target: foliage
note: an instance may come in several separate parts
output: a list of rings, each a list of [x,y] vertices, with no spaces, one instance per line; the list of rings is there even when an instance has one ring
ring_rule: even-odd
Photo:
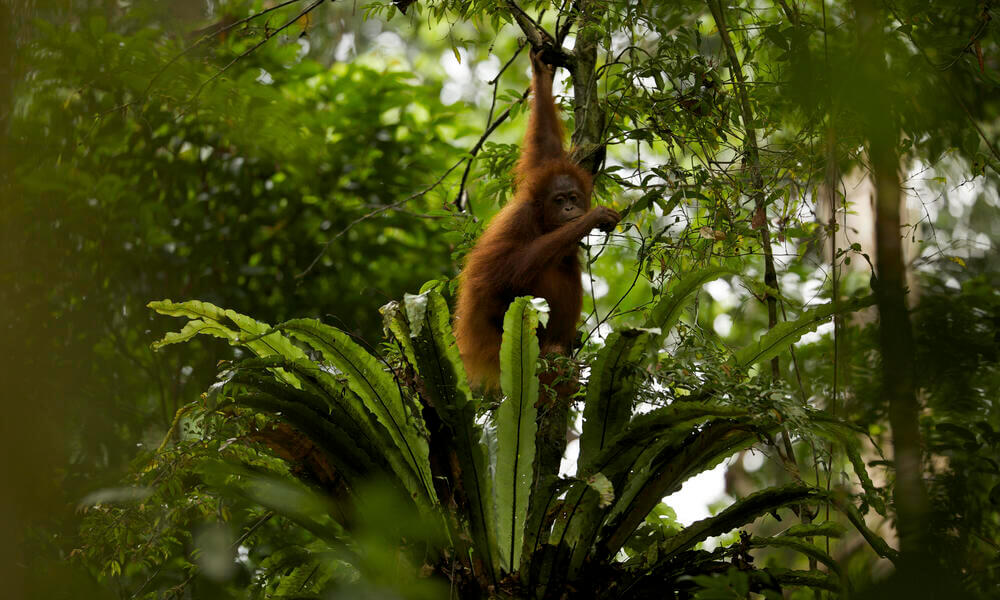
[[[909,261],[925,477],[934,563],[970,595],[991,596],[997,585],[997,304],[998,49],[995,2],[893,1],[737,3],[685,0],[673,3],[426,0],[372,3],[224,1],[205,3],[102,2],[14,3],[5,29],[0,124],[6,134],[0,161],[0,303],[7,316],[0,349],[12,385],[4,439],[16,494],[8,519],[29,522],[15,566],[31,575],[39,597],[117,586],[122,596],[315,597],[328,593],[416,596],[568,590],[635,598],[669,589],[695,597],[771,596],[790,586],[862,591],[877,583],[895,554],[894,464],[874,310],[831,315],[865,303],[874,286],[869,143],[873,129],[888,131],[906,205],[900,237]],[[490,214],[509,199],[526,98],[525,54],[538,32],[550,34],[576,68],[558,70],[556,86],[579,157],[596,160],[596,199],[627,214],[621,231],[585,240],[586,330],[574,362],[584,387],[563,413],[533,406],[535,392],[484,398],[469,390],[448,330],[448,300],[461,259]],[[742,499],[699,524],[677,520],[668,494],[738,451],[727,467],[727,494]],[[190,320],[174,335],[143,309],[150,298],[200,298],[212,304],[157,304]],[[883,38],[875,86],[863,77],[872,48],[858,14],[870,14]],[[559,471],[559,427],[581,429],[576,469]],[[557,360],[535,363],[528,334],[505,366],[544,373]],[[84,568],[66,579],[46,576],[72,554]],[[742,468],[745,447],[768,457],[761,469]],[[405,299],[375,313],[374,297]],[[431,277],[435,291],[403,297]],[[153,354],[148,343],[189,341]],[[226,338],[233,348],[207,343],[199,333]]]
[[[713,568],[727,553],[706,554],[693,561],[688,554],[699,541],[746,525],[767,512],[824,499],[824,491],[800,484],[755,493],[715,516],[660,539],[642,532],[644,527],[661,532],[660,523],[648,520],[661,501],[688,478],[776,431],[778,421],[747,412],[735,398],[682,401],[644,414],[625,415],[624,423],[590,459],[582,458],[575,476],[545,487],[558,473],[541,471],[546,463],[535,460],[537,397],[537,311],[526,298],[515,301],[506,314],[501,365],[504,396],[497,409],[478,408],[465,383],[442,297],[434,288],[383,310],[400,352],[390,370],[337,329],[309,320],[295,319],[272,327],[203,302],[154,302],[150,306],[162,314],[189,319],[181,331],[167,334],[157,345],[183,343],[200,334],[223,338],[257,356],[227,363],[198,413],[200,445],[220,452],[220,459],[193,451],[195,488],[221,499],[235,494],[255,501],[321,538],[333,552],[340,544],[352,549],[357,515],[376,493],[366,489],[367,480],[380,479],[428,527],[419,538],[389,537],[380,541],[410,555],[412,573],[418,569],[414,546],[423,547],[424,570],[448,578],[467,594],[478,595],[495,586],[510,594],[542,597],[563,587],[589,586],[599,598],[635,586],[641,590],[653,578],[669,582]],[[315,548],[308,546],[261,559],[261,564],[295,565],[265,586],[299,586],[304,568],[323,569],[316,591],[352,583],[357,572],[336,561],[316,563]],[[258,443],[290,461],[291,470],[265,467],[260,459],[246,460]],[[133,562],[133,568],[163,563],[175,541],[169,535],[157,542],[161,554],[144,556]],[[818,547],[788,540],[782,545],[833,562]],[[622,362],[622,368],[637,369],[648,360],[646,351]],[[169,453],[154,457],[152,472],[167,470]],[[398,593],[413,596],[405,577],[392,582]],[[308,446],[313,458],[307,464],[291,440]],[[119,555],[106,566],[113,575],[121,572],[123,559]],[[272,415],[263,429],[247,427],[261,418],[259,411]],[[354,569],[364,572],[366,558],[344,559]],[[235,425],[240,434],[219,444],[223,431]],[[120,510],[98,512],[97,520],[121,518]],[[484,446],[466,441],[470,435],[496,440]],[[160,482],[152,481],[153,494],[163,495]],[[622,549],[630,559],[624,562],[613,560]],[[295,478],[316,489],[302,492]],[[818,419],[814,427],[830,426],[829,419]],[[485,430],[480,424],[482,415],[489,417]],[[840,584],[812,582],[822,588]]]

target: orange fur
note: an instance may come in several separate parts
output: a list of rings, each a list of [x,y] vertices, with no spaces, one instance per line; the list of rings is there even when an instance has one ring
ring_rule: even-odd
[[[543,352],[556,351],[566,354],[572,347],[582,306],[581,270],[576,244],[593,228],[617,224],[617,213],[606,208],[599,216],[590,210],[592,176],[568,159],[562,144],[562,132],[551,91],[551,71],[534,55],[533,102],[530,120],[515,173],[516,190],[514,199],[495,216],[467,258],[460,280],[454,324],[457,342],[471,383],[476,387],[496,388],[499,382],[499,353],[504,315],[511,301],[517,296],[528,295],[545,298],[550,306],[549,324],[538,333]],[[572,221],[563,223],[543,202],[555,189],[555,178],[568,174],[580,196],[584,215]]]

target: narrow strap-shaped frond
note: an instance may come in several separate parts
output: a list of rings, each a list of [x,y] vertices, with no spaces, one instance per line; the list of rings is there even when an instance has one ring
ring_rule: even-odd
[[[627,424],[632,413],[635,396],[637,372],[641,367],[647,345],[651,336],[650,332],[637,329],[628,329],[610,334],[591,366],[591,372],[587,387],[579,452],[578,467],[584,465],[604,448],[609,441]]]
[[[825,495],[821,490],[801,484],[793,484],[785,486],[767,489],[747,496],[716,515],[693,523],[661,545],[659,562],[668,562],[680,552],[688,549],[711,536],[717,536],[750,523],[760,516],[774,511],[779,508],[821,498]]]
[[[423,381],[423,387],[430,403],[450,431],[454,455],[460,470],[459,481],[452,484],[464,493],[468,505],[459,507],[465,511],[475,551],[480,554],[490,579],[496,581],[499,559],[496,537],[496,519],[487,447],[481,443],[484,431],[475,421],[478,403],[472,395],[450,325],[450,317],[445,299],[435,289],[419,295],[406,295],[404,299],[405,318],[399,306],[383,308],[383,314],[394,324],[390,327],[396,337],[406,336],[400,343],[409,354]]]
[[[832,557],[819,547],[803,540],[790,537],[764,537],[764,538],[752,538],[749,543],[750,547],[763,548],[771,547],[786,548],[796,551],[827,566],[831,570],[839,575],[841,572],[840,564]]]
[[[306,359],[305,353],[287,338],[274,330],[268,325],[231,310],[221,308],[209,303],[195,300],[179,303],[168,300],[150,302],[147,306],[160,314],[191,319],[179,332],[171,332],[152,345],[155,350],[167,345],[184,342],[199,334],[208,335],[225,339],[232,345],[244,346],[260,357],[281,356],[290,359]],[[298,385],[297,380],[287,372],[279,369],[277,373],[279,378],[292,385]]]
[[[280,330],[307,344],[322,354],[323,358],[346,376],[349,388],[363,401],[365,406],[387,431],[397,450],[387,452],[391,465],[413,498],[425,506],[436,503],[436,496],[432,484],[428,457],[429,451],[421,416],[408,410],[392,375],[382,368],[377,359],[352,340],[346,333],[312,319],[295,319],[279,325]]]
[[[375,475],[386,473],[374,459],[353,443],[351,436],[348,432],[317,414],[304,405],[264,392],[250,392],[238,395],[238,403],[272,414],[281,414],[283,420],[303,433],[328,455],[334,465],[341,470],[348,481],[355,483],[363,481]]]
[[[505,316],[500,356],[501,370],[501,387],[504,395],[496,414],[498,445],[496,464],[496,481],[494,486],[498,521],[497,538],[501,556],[501,564],[510,572],[519,566],[525,524],[533,478],[532,466],[534,459],[537,410],[535,406],[539,393],[539,384],[536,369],[540,349],[536,333],[539,322],[539,316],[529,297],[518,297],[510,306]]]
[[[276,380],[271,372],[262,370],[266,375],[254,373],[252,369],[241,366],[230,381],[272,396],[280,400],[297,404],[308,410],[314,418],[331,425],[339,431],[343,431],[351,441],[350,451],[359,451],[386,473],[390,473],[391,469],[384,453],[385,444],[390,443],[386,436],[373,439],[371,429],[352,420],[339,406],[329,404],[322,391],[300,371],[291,371],[301,378],[304,389],[298,389]],[[284,419],[308,436],[308,432],[283,413]],[[246,405],[244,397],[240,396],[236,399]],[[320,439],[313,442],[321,446]]]
[[[685,403],[671,405],[638,416],[596,456],[578,469],[580,480],[567,493],[564,510],[556,521],[552,536],[553,543],[563,543],[574,548],[571,569],[574,573],[583,565],[585,559],[591,552],[601,530],[608,522],[620,517],[643,486],[656,473],[655,468],[664,462],[663,457],[675,453],[683,456],[682,450],[692,439],[691,429],[705,421],[746,416],[745,410],[713,403]],[[599,476],[609,481],[614,496],[612,506],[603,506],[600,496],[587,482],[591,476]]]
[[[645,328],[659,330],[653,345],[659,346],[668,333],[677,323],[690,296],[704,284],[726,275],[736,274],[735,270],[726,267],[714,266],[690,272],[686,274],[671,285],[669,291],[663,294],[660,299],[654,306],[644,326]]]
[[[638,526],[663,497],[679,489],[682,483],[693,475],[713,467],[730,455],[749,446],[757,439],[758,431],[745,425],[722,421],[715,421],[692,433],[679,444],[669,444],[654,449],[656,456],[644,457],[640,462],[640,467],[630,477],[609,513],[602,537],[600,554],[614,556]]]
[[[787,321],[779,323],[759,338],[757,342],[749,345],[737,352],[734,357],[735,363],[740,367],[746,369],[754,364],[770,360],[799,340],[805,334],[814,330],[821,324],[833,316],[853,312],[874,304],[875,300],[873,295],[851,301],[826,304],[806,312],[794,321]]]
[[[629,329],[612,332],[592,365],[584,411],[584,422],[580,440],[580,458],[577,465],[585,465],[619,433],[631,417],[640,369],[649,361],[648,349],[659,347],[668,333],[677,323],[690,296],[705,283],[735,272],[727,267],[708,267],[687,274],[675,282],[653,307],[643,329]]]

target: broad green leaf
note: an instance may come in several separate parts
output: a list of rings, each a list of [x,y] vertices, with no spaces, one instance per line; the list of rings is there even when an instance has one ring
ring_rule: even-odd
[[[582,567],[602,526],[619,521],[637,495],[656,473],[659,466],[675,454],[678,461],[674,466],[683,466],[692,453],[683,444],[700,440],[691,436],[691,431],[699,423],[716,417],[729,418],[745,416],[746,410],[710,403],[684,403],[673,404],[635,417],[624,431],[614,438],[598,456],[578,468],[579,476],[584,477],[599,472],[605,475],[618,494],[611,507],[601,508],[596,494],[587,494],[587,487],[575,487],[567,494],[565,510],[561,519],[557,520],[553,536],[563,540],[574,549],[571,567],[573,572]],[[729,454],[728,440],[722,444],[722,456],[707,453],[712,460],[720,460]],[[688,477],[698,472],[692,469],[678,474],[684,479],[672,482],[676,488]],[[753,439],[748,433],[742,440],[750,444]]]
[[[611,439],[621,431],[631,415],[636,391],[637,372],[648,359],[647,348],[657,348],[677,322],[689,298],[701,285],[735,271],[724,267],[709,267],[688,274],[676,281],[652,309],[643,329],[630,329],[613,333],[600,351],[592,367],[584,410],[584,423],[581,435],[579,465],[584,465],[605,447]]]
[[[806,523],[794,525],[782,533],[782,536],[795,537],[820,537],[841,538],[846,531],[846,527],[835,521],[827,521],[822,523]]]
[[[335,423],[324,418],[300,403],[261,392],[250,392],[239,395],[237,399],[240,404],[252,407],[265,412],[281,415],[282,419],[303,433],[327,454],[337,468],[343,470],[343,475],[350,481],[360,483],[371,477],[384,472],[373,459],[365,454],[353,440],[351,435]]]
[[[816,545],[807,542],[803,540],[792,537],[770,537],[766,538],[753,538],[750,542],[750,546],[759,548],[768,547],[774,547],[789,548],[805,555],[825,565],[839,575],[841,571],[840,567],[836,560]]]
[[[498,521],[497,538],[501,556],[501,564],[510,572],[519,566],[525,522],[532,482],[532,466],[534,459],[537,410],[535,406],[539,392],[539,383],[536,371],[539,349],[536,332],[539,321],[538,312],[532,305],[530,297],[519,297],[512,302],[505,315],[500,356],[501,370],[501,388],[504,395],[496,414],[498,445],[495,482],[496,506]]]
[[[651,334],[647,331],[635,329],[614,332],[609,336],[592,364],[584,408],[584,418],[580,441],[577,476],[581,475],[579,468],[600,452],[613,437],[618,434],[631,417],[636,391],[637,371],[641,368],[648,342]]]
[[[239,334],[235,331],[212,321],[207,322],[202,319],[196,319],[187,322],[179,332],[168,332],[162,339],[157,341],[152,344],[152,349],[157,350],[167,345],[187,342],[197,335],[202,334],[226,339],[234,343],[238,343]]]
[[[688,435],[695,424],[714,418],[740,418],[749,415],[745,409],[725,405],[714,402],[678,402],[634,417],[623,431],[607,442],[603,451],[591,460],[581,464],[578,472],[582,477],[598,471],[606,472],[613,481],[620,471],[614,467],[615,463],[621,464],[621,458],[655,441],[663,441],[667,438]]]
[[[778,567],[766,567],[761,570],[774,581],[783,586],[801,586],[814,588],[814,590],[823,589],[838,593],[841,587],[838,578],[833,575],[818,571],[810,571],[786,569]]]
[[[677,443],[671,440],[667,443],[650,446],[636,461],[637,469],[629,478],[608,516],[602,551],[614,555],[662,498],[680,489],[681,484],[691,476],[709,469],[737,451],[747,448],[755,442],[761,428],[721,421],[711,423]]]
[[[304,592],[312,591],[311,587],[307,585],[315,576],[317,571],[323,564],[315,560],[309,560],[293,567],[290,572],[281,576],[272,597],[276,599],[293,598],[297,598],[302,596]]]
[[[280,412],[304,432],[325,436],[314,440],[318,445],[325,442],[329,446],[344,437],[316,425],[304,429],[305,417],[294,422],[291,416],[303,410],[311,410],[317,419],[337,407],[336,414],[348,418],[333,425],[337,431],[347,431],[354,444],[365,448],[365,460],[356,460],[362,466],[354,467],[350,473],[356,480],[366,473],[385,455],[411,495],[417,489],[400,453],[386,443],[393,438],[372,422],[358,395],[353,390],[347,389],[330,374],[324,372],[308,360],[304,352],[276,329],[231,310],[222,309],[212,304],[199,301],[176,303],[166,300],[149,303],[150,307],[162,314],[192,319],[181,332],[166,335],[155,347],[186,340],[199,333],[227,338],[231,344],[245,346],[261,358],[279,360],[265,367],[281,381],[301,390],[307,383],[316,390],[317,386],[323,390],[322,398],[328,408],[324,411],[309,402],[308,396],[300,396],[284,410],[276,408],[270,412]],[[282,395],[273,389],[265,389],[267,393],[276,400]],[[355,427],[344,428],[347,423],[352,423]],[[261,388],[265,383],[258,382],[256,387]],[[262,397],[260,403],[270,402]],[[235,325],[238,329],[229,328],[229,324]]]
[[[475,421],[478,406],[467,383],[465,372],[450,325],[450,316],[446,302],[437,290],[431,289],[419,295],[406,294],[404,302],[409,323],[402,320],[393,329],[398,335],[405,331],[409,338],[406,342],[412,349],[416,369],[422,378],[429,401],[451,432],[455,455],[459,463],[461,484],[468,502],[467,517],[475,550],[481,555],[492,580],[499,565],[496,535],[496,518],[487,449],[480,441],[483,435],[482,429]]]
[[[534,481],[528,506],[521,558],[521,570],[529,574],[529,587],[535,584],[530,579],[532,573],[538,573],[537,569],[533,569],[533,556],[538,550],[546,551],[550,527],[550,511],[557,500],[558,492],[563,486],[564,482],[559,476],[560,467],[566,448],[566,435],[569,425],[570,399],[566,396],[567,390],[557,391],[557,397],[546,403],[538,418],[535,439],[535,455],[532,467],[532,472]],[[562,367],[549,367],[557,370]]]
[[[667,541],[661,546],[660,560],[666,562],[680,552],[711,536],[719,535],[750,523],[760,516],[782,507],[816,499],[822,496],[822,492],[806,485],[795,484],[787,486],[772,488],[753,494],[735,503],[715,516],[695,522]]]
[[[289,358],[305,358],[305,353],[268,325],[231,310],[218,307],[209,303],[195,300],[179,303],[175,303],[169,300],[150,302],[147,306],[161,314],[198,320],[232,332],[229,324],[235,325],[239,335],[235,338],[227,336],[233,345],[244,345],[260,356],[280,355]],[[174,338],[168,340],[169,334],[164,339],[154,344],[154,348],[188,339],[181,340]],[[205,333],[221,337],[214,329]]]
[[[817,433],[835,442],[846,454],[865,493],[865,497],[871,506],[881,515],[886,516],[886,507],[880,489],[876,487],[867,470],[867,466],[861,455],[861,445],[858,437],[858,432],[854,430],[845,423],[837,421],[829,417],[816,428]]]
[[[874,304],[875,300],[874,296],[868,296],[863,298],[836,304],[830,303],[804,313],[796,320],[779,323],[756,342],[736,353],[734,360],[738,366],[745,369],[756,363],[765,362],[773,358],[799,340],[802,335],[812,331],[822,323],[836,314],[846,314]]]
[[[349,387],[327,370],[307,359],[298,359],[292,360],[274,356],[241,361],[233,367],[237,374],[259,370],[271,372],[277,367],[295,376],[300,384],[303,392],[297,399],[328,419],[336,422],[350,432],[356,443],[362,446],[370,456],[384,457],[386,450],[393,447],[388,433],[365,407],[363,402]]]
[[[306,343],[321,353],[325,360],[346,375],[350,389],[363,401],[365,406],[387,431],[395,446],[395,451],[387,449],[387,455],[394,470],[414,499],[424,499],[417,504],[436,503],[436,496],[432,484],[429,462],[429,450],[421,416],[409,411],[391,374],[384,370],[376,358],[362,348],[343,332],[312,319],[295,319],[279,325],[279,329]]]
[[[434,289],[418,295],[406,294],[404,301],[407,317],[409,341],[412,346],[418,370],[428,388],[429,400],[438,411],[449,416],[469,405],[474,409],[478,404],[472,394],[450,324],[450,315],[444,298]]]
[[[227,339],[231,344],[247,347],[259,357],[280,356],[290,359],[306,359],[305,353],[288,339],[266,324],[231,310],[221,308],[209,303],[195,300],[179,303],[175,303],[169,300],[150,302],[147,306],[161,314],[192,319],[180,332],[167,334],[163,339],[153,344],[155,350],[165,345],[187,341],[197,334],[204,334]],[[278,369],[277,373],[281,379],[292,385],[298,386],[298,381],[286,371]],[[236,325],[236,331],[229,325]]]
[[[345,539],[346,533],[341,525],[331,516],[339,513],[330,498],[309,487],[302,482],[287,475],[261,471],[244,465],[221,460],[205,459],[198,463],[196,469],[203,477],[208,485],[226,493],[228,497],[241,497],[279,513],[326,543],[334,544],[350,556],[352,550],[342,545],[341,540]]]
[[[653,308],[644,326],[648,329],[658,329],[659,333],[653,345],[658,346],[669,333],[679,320],[685,305],[689,297],[704,284],[726,275],[735,274],[735,270],[725,267],[708,267],[687,274],[672,284],[669,291],[665,293]]]
[[[865,539],[876,553],[880,556],[888,559],[894,563],[898,563],[899,555],[898,551],[888,545],[888,543],[880,536],[869,528],[865,522],[864,518],[853,504],[847,501],[839,501],[834,497],[832,500],[839,510],[845,515],[855,528]]]

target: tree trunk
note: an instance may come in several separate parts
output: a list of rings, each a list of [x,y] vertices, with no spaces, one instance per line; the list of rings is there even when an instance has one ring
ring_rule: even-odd
[[[890,101],[891,92],[885,85],[887,69],[882,42],[882,24],[871,0],[855,0],[863,83],[870,92],[865,117],[876,197],[876,222],[875,227],[877,282],[876,289],[880,318],[880,348],[882,359],[882,391],[888,404],[896,474],[894,497],[897,527],[903,561],[911,564],[926,551],[925,522],[927,511],[927,496],[924,488],[917,401],[914,378],[913,336],[905,295],[906,268],[903,259],[900,220],[901,187],[899,179],[898,130]]]

